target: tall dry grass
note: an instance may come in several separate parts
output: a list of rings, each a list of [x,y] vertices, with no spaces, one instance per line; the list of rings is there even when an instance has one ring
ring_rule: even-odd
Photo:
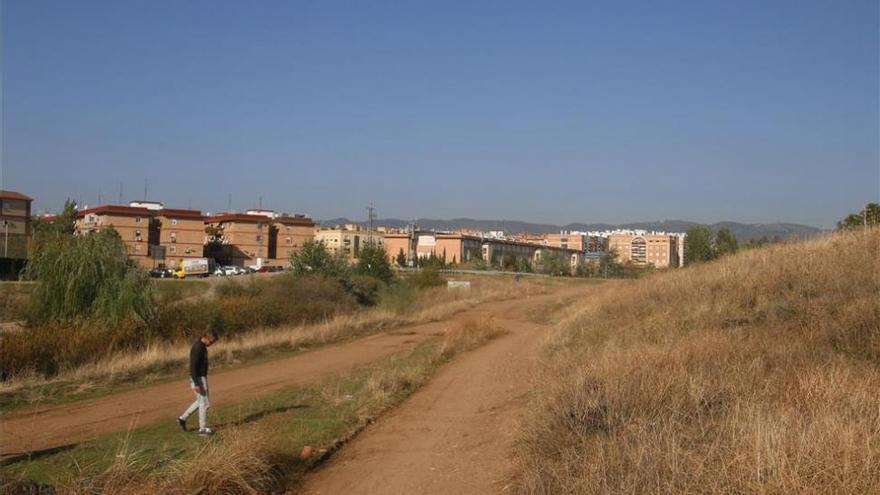
[[[287,470],[294,461],[290,453],[281,450],[281,445],[290,444],[270,425],[255,424],[247,427],[234,427],[200,446],[196,452],[158,468],[127,442],[122,442],[111,465],[96,475],[88,477],[78,476],[57,486],[58,493],[73,495],[108,493],[124,495],[161,494],[235,494],[288,493],[283,486],[296,481]],[[427,382],[438,367],[459,353],[474,349],[507,332],[492,320],[485,318],[465,321],[461,326],[448,331],[433,346],[416,348],[410,355],[396,356],[372,366],[355,375],[358,386],[351,391],[338,381],[331,381],[320,390],[320,398],[334,408],[353,402],[355,412],[346,434],[329,445],[318,446],[320,451],[332,450],[347,442],[383,412],[397,404]]]
[[[536,384],[537,393],[522,427],[517,448],[518,492],[532,494],[599,493],[877,493],[880,489],[880,291],[880,231],[872,230],[749,251],[705,265],[612,286],[558,326],[546,343],[546,353]]]
[[[154,464],[145,459],[144,453],[132,448],[129,443],[123,442],[117,451],[113,463],[105,470],[94,476],[71,479],[55,487],[56,493],[70,495],[114,494],[123,495],[167,494],[172,495],[214,494],[235,495],[256,495],[270,492],[277,481],[272,475],[273,463],[272,435],[269,429],[247,428],[233,428],[224,432],[223,441],[205,442],[189,457],[172,461],[156,471]]]
[[[238,363],[265,353],[311,348],[400,326],[443,320],[455,314],[485,302],[543,293],[547,291],[547,285],[527,283],[513,284],[507,280],[481,279],[470,291],[448,290],[444,287],[422,290],[405,308],[381,306],[349,314],[343,314],[321,323],[286,327],[264,328],[232,339],[222,340],[212,348],[211,366]],[[136,381],[142,382],[160,378],[176,370],[182,373],[189,358],[189,346],[162,342],[151,344],[140,350],[113,353],[93,363],[65,370],[50,378],[37,374],[17,376],[0,384],[0,395],[24,394],[36,401],[42,400],[42,387],[63,383],[77,383],[88,389],[100,384],[104,385]]]

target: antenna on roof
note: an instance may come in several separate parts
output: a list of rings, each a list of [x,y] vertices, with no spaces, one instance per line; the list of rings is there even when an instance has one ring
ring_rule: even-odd
[[[258,209],[261,210],[262,210],[262,196],[259,196]]]
[[[230,192],[228,195],[228,199],[227,212],[231,212],[232,196],[232,195]]]
[[[123,184],[121,181],[119,184],[119,203],[120,205],[123,204]]]
[[[102,204],[102,193],[100,188],[98,188],[97,200],[97,204],[100,205]]]
[[[145,201],[147,200],[148,188],[148,181],[146,178],[144,181],[144,196],[143,200]]]

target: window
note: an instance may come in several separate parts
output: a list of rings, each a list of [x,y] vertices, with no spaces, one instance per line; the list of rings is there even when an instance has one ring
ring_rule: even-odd
[[[287,237],[286,240],[286,244],[290,244],[292,243],[292,239],[289,237]]]
[[[635,262],[645,262],[647,258],[646,257],[646,243],[645,239],[641,238],[637,238],[632,241],[631,246],[631,259]]]
[[[176,232],[171,232],[170,235],[170,239],[171,243],[176,243],[177,238],[176,237]]]
[[[172,218],[171,221],[171,225],[177,225],[177,220],[176,218]]]
[[[169,252],[172,253],[176,253],[176,246],[170,246],[169,248]]]
[[[140,242],[142,241],[142,237],[141,232],[140,230],[136,230],[135,233],[135,241]]]
[[[137,223],[141,223],[142,219],[142,218],[138,216],[138,217],[135,218],[135,222]]]
[[[256,242],[258,243],[262,243],[262,235],[257,235],[256,238]]]
[[[141,245],[137,244],[134,246],[134,250],[139,252],[141,247]]]

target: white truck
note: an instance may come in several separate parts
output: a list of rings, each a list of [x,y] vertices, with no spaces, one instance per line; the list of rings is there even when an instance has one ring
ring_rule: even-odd
[[[175,272],[175,277],[180,279],[190,277],[207,277],[210,272],[210,264],[208,258],[195,258],[191,259],[187,259],[180,262],[179,270]]]

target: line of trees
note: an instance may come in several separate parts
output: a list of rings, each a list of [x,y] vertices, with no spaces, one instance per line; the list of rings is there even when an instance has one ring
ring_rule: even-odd
[[[860,212],[851,214],[846,217],[837,223],[837,228],[839,231],[870,227],[880,225],[880,204],[876,203],[868,203]]]
[[[708,226],[695,226],[687,230],[685,240],[685,264],[695,264],[713,260],[721,256],[732,254],[736,253],[740,248],[737,238],[728,228],[722,228],[714,233]]]

